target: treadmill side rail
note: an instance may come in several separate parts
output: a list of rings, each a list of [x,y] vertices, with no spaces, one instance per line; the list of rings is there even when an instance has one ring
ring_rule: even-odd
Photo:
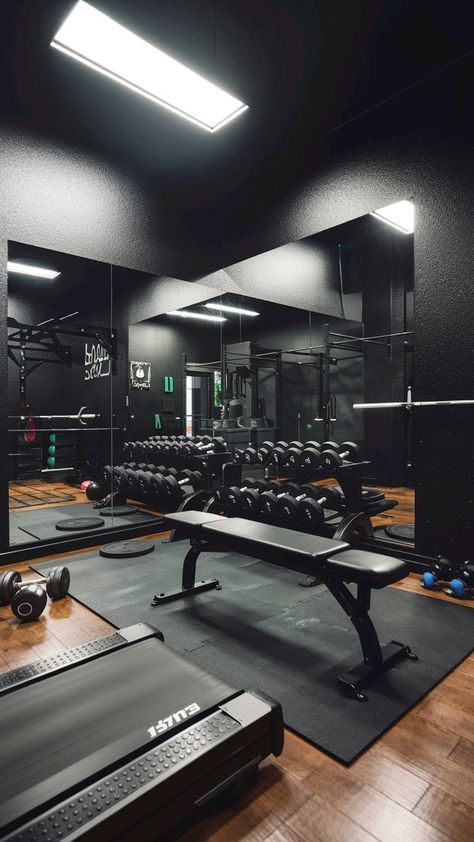
[[[150,637],[157,637],[160,641],[164,639],[162,633],[151,625],[139,623],[98,639],[93,640],[59,653],[0,674],[0,697],[4,693],[15,689],[21,685],[29,683],[39,679],[44,679],[51,675],[78,665],[82,662],[88,661],[109,653],[111,651]]]

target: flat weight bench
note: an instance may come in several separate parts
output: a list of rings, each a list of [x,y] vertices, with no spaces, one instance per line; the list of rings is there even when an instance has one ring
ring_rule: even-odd
[[[182,581],[180,589],[155,595],[151,605],[155,606],[205,591],[222,588],[216,578],[196,582],[196,562],[202,552],[223,552],[238,553],[312,576],[317,576],[325,585],[349,617],[359,635],[364,661],[336,679],[340,691],[361,700],[368,700],[361,688],[405,658],[417,659],[408,646],[395,640],[382,646],[369,614],[372,588],[379,589],[402,579],[409,571],[406,563],[393,557],[352,549],[346,542],[297,532],[292,530],[239,518],[228,518],[196,511],[165,514],[165,520],[175,529],[171,541],[190,538],[190,547],[183,562]],[[356,583],[357,595],[352,594],[346,583]]]

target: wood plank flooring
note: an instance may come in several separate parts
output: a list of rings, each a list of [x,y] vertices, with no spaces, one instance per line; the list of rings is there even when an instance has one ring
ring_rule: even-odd
[[[286,730],[286,745],[282,757],[265,760],[257,786],[236,802],[203,820],[182,836],[184,842],[342,842],[467,842],[474,837],[474,655],[471,655],[413,709],[386,733],[348,769]],[[0,672],[111,632],[111,626],[69,597],[59,603],[48,602],[47,610],[36,623],[21,625],[13,618],[8,607],[0,608]],[[444,594],[421,591],[416,574],[411,574],[395,587],[420,593],[423,597],[449,600]],[[16,565],[26,579],[35,575],[24,565]],[[474,606],[473,602],[465,601],[463,605]]]

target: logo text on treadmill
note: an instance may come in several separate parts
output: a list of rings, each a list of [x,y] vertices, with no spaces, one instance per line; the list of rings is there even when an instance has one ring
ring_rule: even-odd
[[[197,703],[192,703],[177,711],[170,715],[159,720],[156,725],[152,726],[147,729],[151,739],[158,737],[157,736],[176,724],[178,724],[201,710]]]

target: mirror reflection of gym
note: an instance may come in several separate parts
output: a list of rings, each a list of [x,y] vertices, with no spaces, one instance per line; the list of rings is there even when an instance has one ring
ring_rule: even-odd
[[[321,301],[321,310],[304,309],[240,294],[225,292],[195,283],[190,286],[189,305],[181,291],[179,308],[160,313],[130,328],[130,345],[136,358],[152,359],[157,391],[131,393],[133,439],[150,435],[150,418],[158,418],[157,435],[208,435],[234,455],[248,454],[243,476],[259,470],[256,459],[278,442],[292,444],[297,455],[303,444],[333,442],[336,462],[360,461],[364,508],[373,540],[414,547],[414,470],[411,452],[411,413],[401,409],[355,409],[365,404],[405,400],[413,381],[414,332],[413,317],[413,227],[404,230],[378,212],[225,268],[220,276],[222,283],[245,290],[268,289],[270,277],[275,298],[291,300],[291,287],[307,285],[309,301]],[[161,393],[166,375],[174,383],[173,395]],[[336,479],[325,478],[319,484],[336,485]],[[285,471],[277,465],[277,476],[285,480]],[[326,300],[319,288],[329,290]],[[413,203],[405,203],[413,212]]]
[[[117,507],[99,508],[113,491],[111,483],[104,474],[104,465],[114,463],[113,452],[119,440],[116,436],[128,423],[126,400],[127,331],[122,328],[122,319],[128,319],[124,290],[148,276],[102,263],[10,241],[8,260],[8,381],[9,399],[8,440],[9,528],[11,545],[58,541],[91,533],[101,521],[100,531],[125,526],[123,519],[116,516]],[[117,306],[112,321],[112,298]]]

